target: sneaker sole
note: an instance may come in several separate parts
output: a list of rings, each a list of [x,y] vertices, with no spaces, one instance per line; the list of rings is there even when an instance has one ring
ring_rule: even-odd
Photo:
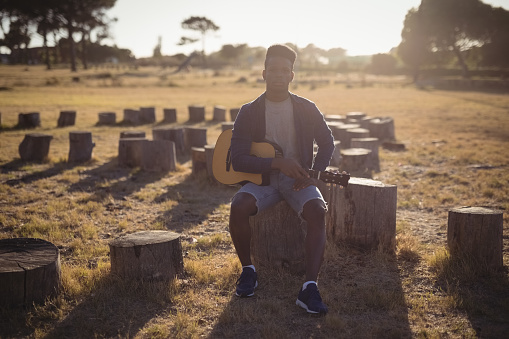
[[[317,312],[309,309],[306,304],[298,299],[297,298],[296,305],[297,305],[306,310],[308,313],[313,314],[320,314],[320,312]],[[324,314],[327,312],[322,313]]]
[[[253,289],[253,292],[249,294],[238,294],[236,291],[235,294],[238,297],[249,297],[254,296],[254,290],[258,285],[257,281],[256,280],[255,285]]]

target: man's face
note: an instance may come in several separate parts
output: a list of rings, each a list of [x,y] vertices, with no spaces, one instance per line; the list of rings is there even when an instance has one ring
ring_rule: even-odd
[[[288,91],[289,83],[293,80],[294,76],[294,72],[292,70],[292,65],[291,61],[287,59],[282,57],[275,56],[267,59],[266,64],[266,69],[264,69],[262,74],[263,78],[266,82],[266,87],[268,91]]]

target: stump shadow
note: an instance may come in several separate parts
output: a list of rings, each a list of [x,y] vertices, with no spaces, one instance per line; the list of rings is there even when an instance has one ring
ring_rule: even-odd
[[[168,172],[155,172],[137,171],[133,173],[136,169],[130,168],[119,167],[117,157],[109,159],[109,161],[99,166],[84,171],[79,174],[83,178],[77,182],[70,185],[68,191],[72,193],[77,191],[91,193],[89,200],[98,201],[102,201],[106,195],[110,195],[116,200],[123,200],[134,193],[139,191],[147,185],[158,181],[168,174]],[[108,184],[111,180],[112,184]]]
[[[110,338],[114,337],[127,338],[135,337],[138,332],[145,327],[150,320],[168,311],[171,306],[171,300],[165,300],[164,291],[168,289],[168,282],[127,281],[109,273],[108,275],[95,282],[96,287],[81,300],[77,304],[63,320],[55,324],[54,328],[43,338],[94,338],[101,337]]]
[[[319,277],[319,286],[322,297],[329,308],[329,313],[325,316],[311,315],[295,304],[297,296],[305,277],[278,271],[273,268],[259,268],[259,285],[253,298],[239,298],[234,295],[234,287],[232,287],[232,296],[211,332],[210,338],[264,337],[315,338],[412,338],[402,283],[398,267],[398,260],[395,255],[362,252],[353,248],[328,244],[324,263]]]
[[[22,183],[29,184],[36,181],[53,177],[62,173],[67,170],[71,169],[79,165],[83,165],[84,164],[79,164],[64,162],[59,162],[50,167],[44,170],[25,174],[15,179],[8,179],[5,183],[10,186],[16,186]],[[0,165],[0,169],[2,173],[7,173],[19,171],[22,167],[33,162],[25,162],[20,159],[16,159],[1,166]]]
[[[155,198],[153,202],[162,203],[166,201],[173,201],[174,203],[160,215],[156,218],[156,222],[163,224],[167,229],[178,232],[184,231],[206,222],[205,231],[220,231],[227,228],[227,222],[224,218],[224,213],[215,210],[223,204],[229,204],[233,196],[239,188],[224,185],[214,182],[208,177],[206,171],[200,173],[189,175],[186,179],[179,183],[164,188],[165,192]]]

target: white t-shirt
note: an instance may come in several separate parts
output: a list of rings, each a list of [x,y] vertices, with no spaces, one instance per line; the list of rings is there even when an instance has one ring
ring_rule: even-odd
[[[283,152],[284,157],[293,159],[300,163],[300,158],[298,148],[294,123],[293,108],[292,102],[290,96],[287,99],[281,102],[273,102],[265,99],[265,105],[266,131],[265,138],[270,142],[279,145]]]

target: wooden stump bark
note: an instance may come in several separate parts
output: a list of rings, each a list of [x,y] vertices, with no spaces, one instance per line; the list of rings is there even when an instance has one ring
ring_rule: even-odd
[[[40,112],[32,112],[28,113],[19,113],[18,118],[18,123],[17,127],[20,128],[35,128],[41,126],[40,116]]]
[[[215,106],[213,112],[213,120],[216,121],[226,121],[226,108],[222,106]]]
[[[164,108],[163,111],[164,119],[163,117],[163,122],[166,123],[173,123],[177,122],[177,113],[175,108]]]
[[[351,144],[352,148],[359,148],[368,149],[372,151],[368,156],[367,163],[367,167],[369,171],[380,172],[379,149],[379,140],[376,138],[366,137],[368,138],[351,138]]]
[[[449,210],[448,221],[447,242],[452,257],[460,258],[465,257],[472,260],[477,264],[496,269],[503,267],[503,213],[498,211],[480,207],[461,207]]]
[[[98,125],[115,125],[116,123],[116,113],[114,112],[100,112],[102,113],[98,113]]]
[[[155,140],[142,143],[142,147],[141,166],[143,170],[148,171],[167,172],[176,170],[176,154],[174,142],[167,140]]]
[[[350,148],[350,138],[347,131],[350,129],[360,128],[360,124],[355,124],[347,123],[336,127],[335,130],[336,130],[336,134],[334,136],[336,140],[340,140],[343,148]]]
[[[85,162],[90,160],[92,156],[92,152],[95,145],[92,141],[92,133],[84,131],[76,131],[72,132],[69,132],[69,136],[70,146],[68,157],[68,162]]]
[[[223,132],[228,129],[233,129],[234,123],[235,122],[223,122],[221,125],[222,132]]]
[[[284,200],[273,207],[261,212],[257,216],[250,217],[251,235],[251,254],[254,264],[260,266],[268,265],[280,269],[287,270],[292,273],[300,275],[305,273],[305,240],[307,229],[306,222],[300,219],[297,214]]]
[[[353,147],[351,144],[351,140],[354,138],[366,138],[370,136],[369,134],[369,130],[368,129],[360,128],[352,128],[354,129],[350,129],[346,130],[347,138],[348,141],[347,141],[350,146],[350,147],[354,148]]]
[[[186,154],[186,147],[184,137],[184,128],[154,128],[152,130],[153,140],[168,140],[174,142],[175,146],[176,154],[181,155]]]
[[[42,161],[47,158],[49,153],[50,143],[54,136],[40,133],[30,133],[26,134],[23,140],[19,146],[19,152],[20,156],[23,161]]]
[[[346,118],[349,119],[355,120],[359,121],[360,120],[366,116],[366,113],[360,112],[350,112],[346,113]]]
[[[205,151],[205,148],[201,147],[193,147],[191,148],[192,170],[192,174],[195,175],[201,172],[206,171],[207,167]]]
[[[349,173],[353,176],[371,178],[371,172],[368,168],[368,158],[371,154],[371,150],[362,148],[350,148],[341,150],[342,160],[340,167],[341,170]]]
[[[352,177],[347,187],[342,189],[332,184],[327,192],[321,191],[329,206],[326,219],[328,239],[337,242],[344,242],[351,245],[370,250],[380,249],[391,252],[395,247],[397,192],[397,187],[393,185],[386,185],[379,181]]]
[[[192,122],[201,122],[205,120],[205,108],[204,106],[190,105],[192,106],[188,106],[189,116],[189,121]]]
[[[110,249],[111,273],[127,279],[170,280],[175,278],[183,273],[183,262],[182,249],[180,235],[176,233],[167,231],[142,231],[114,239],[109,244]]]
[[[156,119],[155,107],[140,107],[140,114],[141,122],[150,124],[151,123],[155,123]]]
[[[141,122],[141,113],[139,110],[129,109],[124,109],[123,113],[124,115],[123,119],[124,123],[135,125],[139,125]]]
[[[325,115],[325,120],[329,122],[338,122],[345,123],[346,121],[346,116],[342,115],[337,115],[334,114],[330,115]]]
[[[341,163],[342,159],[341,152],[341,143],[339,140],[335,140],[334,143],[335,148],[334,149],[330,162],[330,166],[339,167]]]
[[[122,131],[120,134],[120,139],[129,138],[144,138],[146,137],[146,133],[143,131]]]
[[[202,147],[207,144],[207,128],[191,127],[185,127],[184,131],[184,135],[186,147],[187,149],[191,149],[193,147]]]
[[[28,306],[34,303],[43,303],[47,297],[56,295],[59,291],[61,274],[59,249],[54,245],[44,240],[31,238],[12,238],[0,240],[0,306]]]
[[[76,117],[76,111],[61,111],[60,114],[57,124],[58,127],[74,126],[75,125]]]
[[[213,156],[215,148],[215,144],[211,145],[204,145],[206,163],[207,173],[210,180],[214,182],[217,182],[213,174],[213,165],[212,167],[213,160]]]
[[[233,122],[234,122],[237,116],[239,111],[240,111],[240,108],[232,108],[229,110],[230,116],[230,121]]]
[[[379,118],[375,118],[371,120],[369,124],[370,136],[378,138],[382,142],[395,140],[394,120],[390,117],[381,117]]]
[[[148,140],[144,138],[122,138],[119,140],[118,161],[118,165],[121,167],[137,167],[142,165],[143,146]]]

